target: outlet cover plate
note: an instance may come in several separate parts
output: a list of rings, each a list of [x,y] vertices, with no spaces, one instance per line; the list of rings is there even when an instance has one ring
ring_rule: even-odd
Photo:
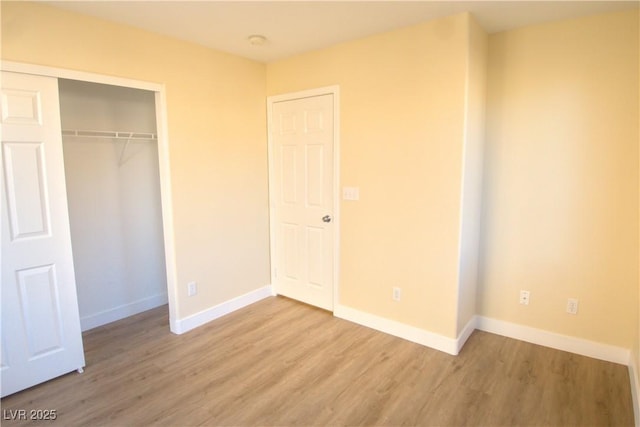
[[[197,283],[193,281],[187,284],[187,289],[189,298],[190,297],[195,296],[197,293]]]

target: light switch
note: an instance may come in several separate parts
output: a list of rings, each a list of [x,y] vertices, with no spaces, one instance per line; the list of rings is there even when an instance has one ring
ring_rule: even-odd
[[[343,199],[346,200],[355,200],[353,201],[359,200],[359,188],[357,187],[343,187]]]

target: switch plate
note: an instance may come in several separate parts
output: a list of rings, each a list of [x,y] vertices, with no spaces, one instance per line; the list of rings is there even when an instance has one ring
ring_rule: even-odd
[[[397,287],[393,287],[393,290],[392,297],[394,301],[400,301],[401,299],[401,288]]]
[[[530,292],[526,290],[521,290],[520,293],[520,298],[519,300],[520,304],[525,305],[529,305],[530,297]]]
[[[359,200],[359,187],[343,187],[343,199],[346,200],[351,200],[355,201]]]

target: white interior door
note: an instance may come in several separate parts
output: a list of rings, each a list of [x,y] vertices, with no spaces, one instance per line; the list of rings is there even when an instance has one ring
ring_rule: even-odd
[[[61,134],[57,78],[2,72],[2,86],[0,107],[2,150],[2,201],[1,252],[2,262],[1,364],[0,369],[2,397],[7,395],[83,367],[84,358],[73,265],[67,204]]]
[[[329,310],[333,310],[333,282],[334,220],[333,191],[334,167],[333,163],[334,129],[333,94],[316,96],[272,103],[271,120],[271,178],[272,232],[274,255],[272,262],[274,267],[273,278],[276,293]]]

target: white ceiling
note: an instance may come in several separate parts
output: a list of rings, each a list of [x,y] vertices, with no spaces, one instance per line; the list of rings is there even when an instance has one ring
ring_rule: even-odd
[[[262,62],[270,62],[304,52],[330,46],[342,42],[466,11],[472,12],[484,28],[491,33],[498,32],[532,24],[638,7],[639,1],[403,1],[298,1],[46,1],[47,4],[73,11],[141,28]],[[264,46],[253,46],[248,41],[248,35],[263,34],[268,40]]]

